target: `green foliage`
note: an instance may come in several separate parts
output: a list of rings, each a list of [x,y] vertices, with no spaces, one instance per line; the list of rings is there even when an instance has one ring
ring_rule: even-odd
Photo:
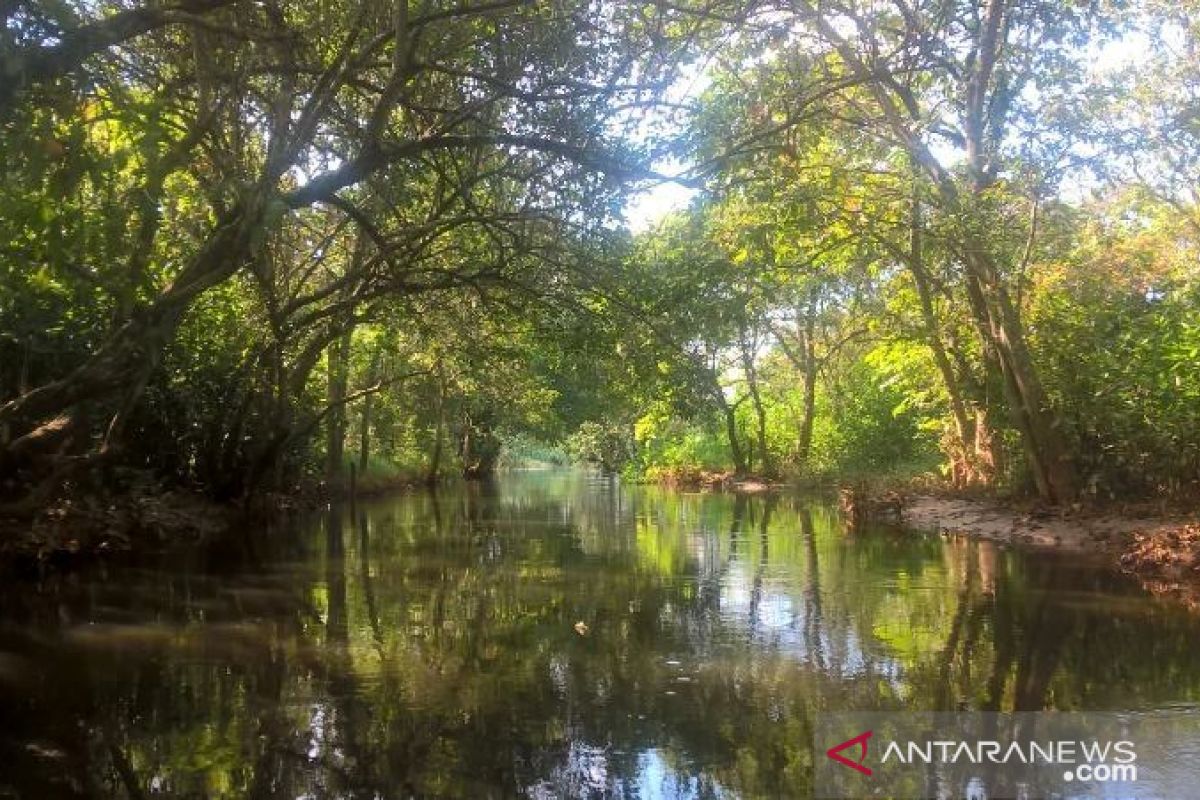
[[[490,471],[500,461],[577,459],[636,476],[657,469],[698,468],[789,476],[928,469],[935,458],[953,483],[1032,487],[1051,501],[1127,492],[1186,493],[1200,489],[1198,211],[1197,64],[1155,53],[1128,70],[1092,64],[1096,50],[1127,31],[1178,39],[1196,31],[1196,9],[1140,6],[1117,18],[1107,6],[1001,3],[984,19],[966,2],[846,6],[858,26],[818,3],[743,25],[743,9],[633,2],[599,13],[588,3],[530,4],[216,3],[162,16],[105,0],[95,3],[17,4],[5,18],[0,96],[0,503],[50,495],[108,474],[90,465],[119,463],[226,499],[343,477],[347,461],[429,477]],[[630,181],[666,155],[685,163],[702,189],[691,206],[634,238],[618,218]],[[678,108],[658,104],[694,68],[703,90]]]
[[[922,415],[910,403],[910,398],[896,382],[872,366],[870,356],[864,360],[854,362],[841,372],[827,399],[829,420],[814,440],[814,461],[824,471],[835,474],[890,473],[901,467],[928,464],[936,457],[936,443],[922,428]]]
[[[564,448],[571,457],[578,462],[595,464],[608,474],[620,472],[633,455],[632,443],[628,427],[617,424],[602,424],[591,420],[580,425],[578,429],[565,440]]]
[[[543,442],[524,434],[519,433],[505,438],[503,450],[500,461],[500,466],[506,468],[566,467],[571,463],[571,456],[562,446]]]
[[[722,438],[717,420],[685,420],[670,413],[670,409],[660,404],[637,421],[634,428],[638,452],[637,467],[643,472],[655,467],[662,468],[696,467],[715,470],[725,468],[730,462],[728,442]]]
[[[1116,498],[1128,492],[1168,494],[1195,490],[1200,474],[1200,381],[1195,380],[1200,371],[1200,285],[1191,274],[1163,261],[1186,256],[1163,248],[1160,237],[1143,235],[1121,242],[1105,241],[1102,250],[1090,252],[1095,263],[1065,265],[1054,277],[1054,291],[1042,294],[1033,310],[1039,333],[1037,341],[1055,397],[1071,427],[1091,494]]]

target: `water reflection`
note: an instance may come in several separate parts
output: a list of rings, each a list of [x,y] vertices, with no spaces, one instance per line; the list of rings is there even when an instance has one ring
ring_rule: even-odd
[[[808,734],[814,716],[833,709],[1127,709],[1195,702],[1200,696],[1200,664],[1192,657],[1200,623],[1100,570],[1045,556],[1025,556],[983,545],[874,529],[845,536],[828,506],[798,499],[675,494],[569,473],[543,473],[327,511],[248,536],[226,551],[64,578],[0,600],[0,796],[242,797],[806,797],[812,768]]]

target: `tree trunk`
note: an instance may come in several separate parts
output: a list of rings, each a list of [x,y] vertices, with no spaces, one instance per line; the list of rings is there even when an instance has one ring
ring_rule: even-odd
[[[172,339],[186,311],[198,296],[233,275],[252,251],[265,220],[265,203],[259,196],[251,196],[236,205],[227,213],[201,249],[175,279],[148,307],[132,316],[112,334],[90,358],[67,376],[36,388],[0,406],[0,430],[6,434],[5,445],[83,402],[122,394],[125,405],[136,401],[136,390],[143,386]]]
[[[802,320],[802,329],[798,332],[799,350],[790,345],[782,332],[775,331],[776,338],[782,352],[794,368],[800,371],[802,378],[803,409],[796,442],[796,463],[802,467],[808,462],[810,456],[815,418],[815,393],[819,364],[816,353],[815,339],[816,315],[814,290],[812,301],[802,309],[798,309],[798,321]]]
[[[326,476],[330,483],[339,482],[344,468],[345,452],[346,418],[344,403],[348,386],[349,355],[351,332],[348,330],[333,343],[328,352],[328,396],[327,403],[333,407],[327,421],[327,451]]]
[[[426,478],[426,483],[432,485],[437,481],[440,472],[446,424],[446,384],[444,370],[442,362],[439,357],[436,365],[438,380],[437,416],[436,420],[434,445]]]
[[[467,416],[464,423],[460,449],[463,477],[469,480],[486,480],[494,473],[501,447],[501,443],[496,436],[492,426],[490,413],[485,411],[474,418]]]
[[[953,440],[948,447],[952,481],[955,486],[962,487],[978,483],[989,484],[994,474],[987,467],[994,460],[979,451],[979,446],[985,442],[990,445],[991,437],[981,438],[972,424],[959,380],[944,346],[933,304],[931,278],[925,266],[923,248],[923,220],[918,188],[914,182],[909,255],[906,260],[917,291],[926,338],[949,400],[954,426]]]
[[[1000,273],[980,234],[968,225],[961,231],[958,242],[969,292],[978,292],[982,315],[984,343],[993,349],[1000,365],[1010,411],[1020,436],[1040,496],[1051,502],[1068,502],[1077,495],[1076,474],[1067,447],[1045,396],[1024,338],[1024,332]],[[954,176],[942,166],[921,137],[911,96],[905,96],[895,81],[882,80],[875,64],[867,64],[831,22],[810,3],[798,0],[798,7],[808,14],[823,37],[832,44],[855,75],[862,80],[876,99],[890,135],[931,180],[947,213],[974,221]],[[1004,51],[1008,5],[1004,0],[989,0],[983,13],[974,52],[962,79],[966,104],[963,136],[967,155],[968,191],[978,197],[994,182],[994,163],[988,145],[1003,140],[1003,130],[988,130],[991,118],[1003,123],[1002,117],[990,117],[995,111],[996,93],[989,93],[998,60]]]
[[[757,426],[758,442],[761,469],[764,475],[771,475],[772,469],[767,439],[767,419],[758,384],[756,366],[754,360],[754,343],[748,339],[748,333],[743,329],[740,335],[740,345],[743,367],[746,377],[748,390],[755,413]],[[751,462],[754,457],[751,452]]]
[[[361,418],[359,465],[359,472],[364,475],[369,468],[371,436],[371,427],[374,397],[374,393],[369,393],[363,399]],[[369,387],[374,385],[377,380],[382,352],[380,348],[372,354],[365,385]]]
[[[999,281],[990,258],[980,250],[968,257],[968,265],[978,276],[983,289],[990,341],[998,358],[1010,411],[1014,423],[1022,435],[1022,444],[1039,495],[1050,502],[1070,502],[1077,494],[1076,476],[1066,444],[1050,409],[1026,343],[1023,328],[1012,305],[1006,288]]]
[[[741,447],[737,430],[736,407],[728,403],[725,399],[723,393],[719,393],[719,402],[725,421],[726,429],[731,455],[736,473],[740,475],[748,472],[746,459]]]
[[[966,286],[971,308],[986,349],[993,353],[1002,374],[1006,397],[1013,423],[1020,434],[1024,451],[1039,495],[1050,502],[1070,502],[1077,495],[1077,481],[1070,454],[1044,392],[1025,339],[1024,329],[999,270],[985,244],[974,231],[966,230],[961,234],[960,245]],[[958,189],[919,141],[910,136],[907,141],[916,159],[933,178],[949,208],[961,212],[962,206]],[[974,190],[981,193],[988,187],[978,182]],[[978,176],[982,169],[973,170]]]
[[[751,390],[752,400],[756,416],[761,470],[764,475],[769,475],[773,473],[773,467],[768,447],[767,432],[767,416],[758,390],[756,386]]]
[[[797,457],[799,464],[806,465],[810,459],[815,418],[815,395],[818,367],[815,344],[815,322],[813,313],[809,313],[805,321],[804,341],[802,342],[803,356],[803,416],[801,422],[797,446]]]

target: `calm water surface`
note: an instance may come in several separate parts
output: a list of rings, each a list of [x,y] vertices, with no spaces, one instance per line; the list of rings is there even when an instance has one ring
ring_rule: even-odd
[[[0,594],[0,797],[527,797],[750,798],[807,797],[811,775],[810,728],[817,715],[837,709],[1151,709],[1194,705],[1200,698],[1200,620],[1137,591],[1126,579],[1074,560],[880,529],[846,536],[829,507],[814,500],[670,493],[572,472],[509,473],[494,483],[384,499],[293,519],[222,550],[69,576]]]

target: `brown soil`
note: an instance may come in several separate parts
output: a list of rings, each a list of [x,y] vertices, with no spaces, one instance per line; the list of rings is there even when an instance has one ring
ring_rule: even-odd
[[[756,494],[783,488],[787,485],[763,477],[752,475],[737,476],[733,471],[709,470],[690,468],[673,468],[657,472],[652,480],[660,485],[679,490],[706,491],[725,491],[748,494]]]
[[[1195,513],[1166,513],[1151,506],[1060,510],[1033,507],[1023,508],[995,501],[947,496],[920,495],[909,497],[904,505],[903,520],[908,526],[1037,548],[1052,548],[1095,554],[1124,571],[1137,576],[1149,591],[1179,599],[1200,611],[1200,524]]]
[[[1200,523],[1187,523],[1164,531],[1135,533],[1120,557],[1120,562],[1123,568],[1138,575],[1147,588],[1154,593],[1178,596],[1194,609],[1200,609]]]
[[[159,544],[198,541],[214,536],[226,529],[233,515],[233,509],[214,503],[201,495],[179,490],[158,493],[140,492],[117,495],[89,495],[65,498],[31,518],[0,518],[0,561],[7,565],[37,567],[48,563],[62,565],[122,551]]]

